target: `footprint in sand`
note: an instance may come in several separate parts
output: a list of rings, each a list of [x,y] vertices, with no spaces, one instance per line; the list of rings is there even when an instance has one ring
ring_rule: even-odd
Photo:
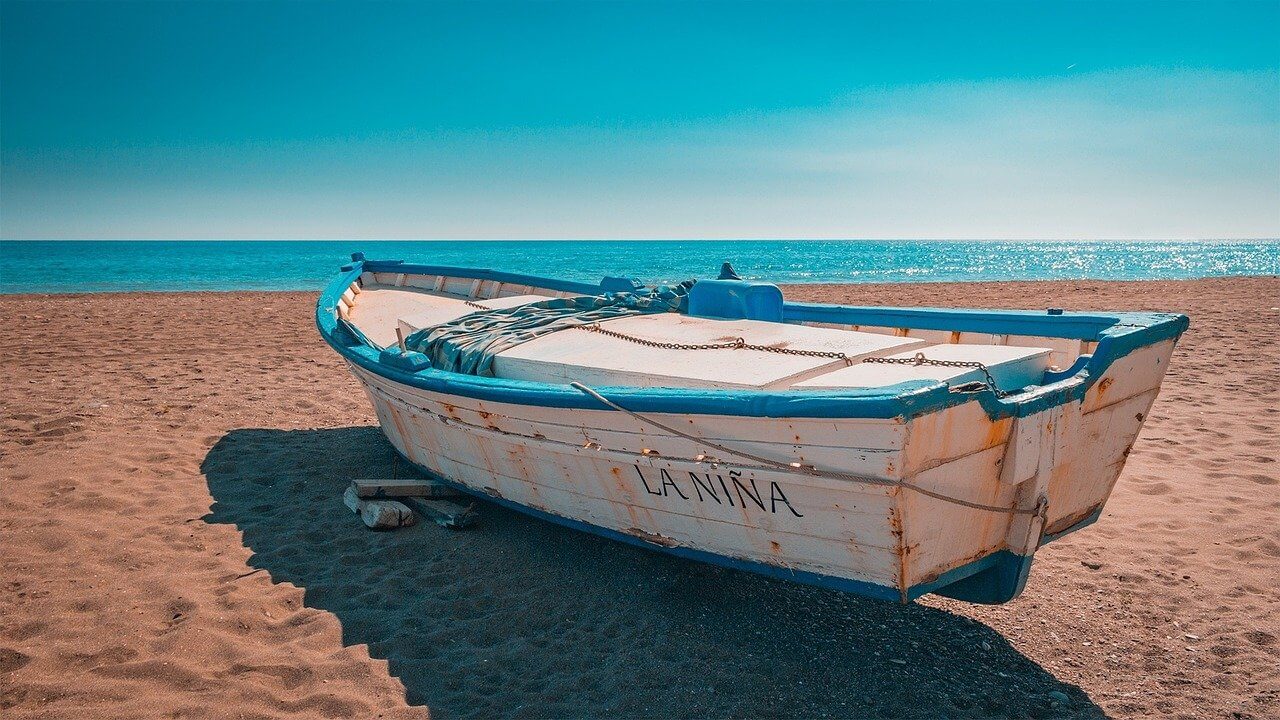
[[[188,599],[180,598],[170,602],[166,605],[166,618],[161,633],[167,632],[187,621],[193,615],[197,608],[196,604]]]
[[[91,669],[107,665],[115,665],[135,660],[139,654],[136,650],[120,645],[107,647],[94,653],[70,653],[60,655],[61,659],[69,666],[79,669]]]
[[[1280,544],[1270,540],[1265,540],[1258,545],[1258,549],[1267,556],[1274,557],[1280,557]]]
[[[301,686],[313,676],[312,670],[282,665],[253,665],[241,663],[235,663],[225,674],[255,673],[272,677],[277,679],[281,687],[285,689],[294,689]]]
[[[1252,644],[1262,647],[1270,647],[1276,643],[1276,636],[1268,632],[1257,630],[1253,630],[1244,632],[1244,638]]]
[[[11,648],[0,647],[0,673],[8,673],[16,671],[30,662],[30,656]]]
[[[196,668],[192,668],[182,664],[153,659],[126,663],[107,665],[92,668],[90,672],[106,677],[162,684],[186,692],[196,692],[205,689],[208,684],[207,678]]]

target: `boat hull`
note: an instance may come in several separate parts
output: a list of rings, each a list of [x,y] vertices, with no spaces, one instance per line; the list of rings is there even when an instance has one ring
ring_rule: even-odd
[[[1041,543],[1093,522],[1104,504],[1153,399],[1173,344],[1169,341],[1135,352],[1080,402],[1054,406],[1027,417],[992,420],[975,402],[912,418],[752,418],[706,415],[654,415],[655,420],[713,444],[808,467],[834,468],[867,481],[820,477],[728,457],[708,444],[671,434],[617,411],[556,408],[495,402],[410,387],[353,364],[352,371],[364,386],[386,436],[400,454],[425,472],[494,501],[569,526],[680,556],[901,602],[933,591],[975,602],[1005,602],[1022,592],[1032,556]],[[992,507],[1033,506],[1038,496],[1048,497],[1047,514],[1039,520],[960,505],[903,488],[903,480],[941,494]],[[1032,462],[1017,455],[1034,443]]]

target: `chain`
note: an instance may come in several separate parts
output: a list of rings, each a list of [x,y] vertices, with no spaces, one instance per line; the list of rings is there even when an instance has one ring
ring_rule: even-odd
[[[575,326],[576,328],[650,347],[674,350],[699,350],[744,349],[779,354],[840,359],[850,366],[853,362],[845,353],[825,351],[806,350],[750,344],[740,337],[728,342],[701,344],[686,344],[655,341],[605,329],[598,323]]]
[[[674,350],[702,350],[743,349],[781,354],[811,357],[823,357],[843,360],[848,365],[853,365],[853,360],[841,352],[807,350],[750,344],[740,337],[730,342],[698,344],[687,344],[655,341],[605,329],[598,323],[574,326],[575,328],[650,347]],[[911,358],[896,358],[866,357],[861,360],[865,363],[924,365],[961,368],[977,368],[985,378],[985,383],[1000,399],[1010,394],[999,389],[993,377],[985,364],[975,361],[936,360],[925,357],[923,353],[918,352]]]
[[[861,360],[865,363],[896,364],[903,364],[916,366],[925,365],[962,368],[975,368],[981,371],[985,378],[985,384],[999,397],[1005,397],[1010,394],[998,388],[988,368],[981,362],[971,361],[937,360],[926,358],[922,352],[918,352],[911,358],[896,358],[866,357]]]
[[[468,300],[464,300],[463,303],[469,306],[485,310],[492,310],[493,308],[488,307],[478,303]]]

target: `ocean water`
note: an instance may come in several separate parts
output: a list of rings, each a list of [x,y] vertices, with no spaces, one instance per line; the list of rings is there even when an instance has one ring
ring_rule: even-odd
[[[593,282],[606,275],[635,277],[650,283],[716,275],[722,262],[731,261],[742,276],[782,283],[847,282],[916,282],[1063,279],[1162,279],[1236,275],[1272,275],[1280,273],[1280,241],[817,241],[350,241],[241,242],[237,241],[0,241],[5,261],[0,293],[225,290],[317,290],[357,250],[371,258],[478,267]]]

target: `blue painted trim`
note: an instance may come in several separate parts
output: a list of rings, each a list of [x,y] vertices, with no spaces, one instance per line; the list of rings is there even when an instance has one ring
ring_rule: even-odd
[[[396,346],[382,351],[379,356],[379,362],[411,373],[419,371],[430,367],[430,360],[422,353],[414,351],[407,352],[402,354]]]
[[[1056,405],[1079,400],[1111,363],[1138,348],[1181,335],[1188,325],[1186,316],[1151,313],[1086,314],[1007,311],[973,311],[906,308],[869,308],[787,303],[785,319],[896,327],[902,325],[950,329],[1001,334],[1012,331],[1050,337],[1080,335],[1098,342],[1096,350],[1071,376],[1012,397],[997,398],[993,392],[954,393],[942,382],[914,381],[883,388],[804,391],[768,391],[615,387],[596,388],[611,400],[638,412],[679,413],[760,417],[887,418],[916,416],[977,400],[992,419],[1028,415]],[[518,283],[571,292],[601,292],[598,286],[493,271],[384,261],[357,260],[325,289],[318,300],[316,322],[322,337],[348,361],[395,382],[431,391],[497,402],[577,409],[606,409],[598,401],[564,385],[462,375],[427,368],[413,372],[379,361],[378,353],[338,324],[335,309],[342,292],[365,271],[441,274]]]
[[[1057,371],[1046,371],[1042,379],[1042,384],[1050,384],[1069,379],[1079,373],[1087,367],[1092,358],[1092,354],[1083,354],[1078,356],[1071,366],[1065,370]]]
[[[871,306],[844,306],[797,302],[786,302],[784,320],[788,322],[822,322],[883,327],[910,327],[919,329],[1001,334],[1039,335],[1084,340],[1096,340],[1103,331],[1133,314],[1103,314],[1068,312],[1051,313],[1044,311],[986,310],[939,308],[902,308]]]
[[[1033,560],[1033,556],[1022,556],[1002,549],[977,561],[945,573],[924,588],[925,592],[931,592],[967,602],[982,604],[999,604],[1010,601],[1020,595],[1025,587]],[[982,564],[975,573],[972,566]]]

